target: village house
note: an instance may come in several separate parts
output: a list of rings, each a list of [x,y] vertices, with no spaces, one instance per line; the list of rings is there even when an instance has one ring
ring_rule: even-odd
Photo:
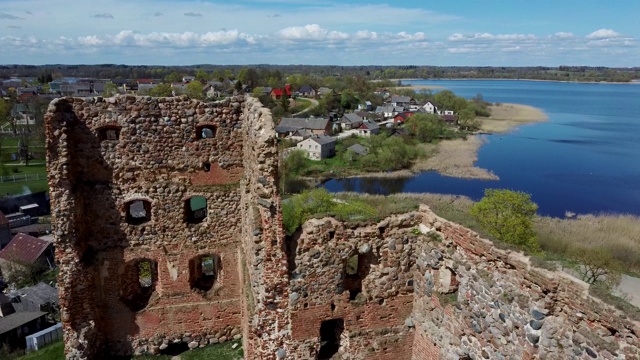
[[[398,113],[398,114],[394,116],[393,121],[395,125],[397,125],[404,124],[406,121],[412,114],[411,112],[401,112],[403,113]]]
[[[390,104],[395,107],[399,107],[408,108],[412,105],[413,105],[417,104],[415,100],[412,97],[408,96],[403,96],[393,95],[390,100]]]
[[[397,108],[391,105],[385,105],[383,106],[378,106],[375,111],[376,113],[381,114],[384,118],[385,119],[390,119],[394,117],[398,112],[403,111],[404,111],[404,108]]]
[[[322,160],[331,157],[335,155],[335,149],[336,141],[334,138],[327,136],[313,136],[306,139],[297,144],[297,148],[306,152],[307,157],[312,160]]]
[[[423,108],[425,112],[429,114],[433,114],[437,113],[437,107],[431,101],[427,101],[424,105],[421,106],[422,110]]]
[[[322,97],[326,95],[338,96],[338,93],[334,90],[330,88],[326,87],[319,87],[317,91],[317,95],[318,97]]]
[[[358,104],[358,110],[360,110],[371,111],[373,108],[373,106],[371,102],[369,101],[365,101],[364,104]]]
[[[157,86],[157,83],[152,79],[138,79],[137,82],[138,88],[137,93],[146,95],[149,94],[149,91]]]
[[[317,94],[315,89],[309,85],[303,85],[296,91],[298,92],[300,96],[307,97],[316,97]]]
[[[357,129],[361,124],[362,126],[363,121],[362,117],[361,117],[355,113],[347,113],[342,116],[340,120],[340,124],[341,124],[343,130]]]
[[[0,250],[0,269],[5,276],[15,271],[29,267],[44,270],[55,268],[53,242],[31,236],[23,233],[19,233],[9,242],[7,246]]]
[[[290,137],[299,130],[310,130],[315,135],[332,135],[332,125],[329,119],[325,118],[282,118],[279,123],[274,129],[280,138]]]
[[[281,99],[284,95],[286,98],[290,98],[292,94],[291,90],[291,86],[288,84],[283,88],[275,88],[271,91],[270,95],[272,99],[276,100]]]
[[[377,123],[367,120],[366,120],[362,122],[362,123],[358,128],[358,135],[361,136],[366,137],[370,137],[371,135],[375,135],[380,133],[380,129]]]

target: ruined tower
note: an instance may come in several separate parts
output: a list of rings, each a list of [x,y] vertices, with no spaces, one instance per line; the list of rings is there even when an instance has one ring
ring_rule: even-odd
[[[48,165],[57,260],[60,267],[59,288],[67,356],[71,358],[93,358],[98,354],[158,353],[172,346],[197,346],[243,338],[249,355],[256,348],[273,353],[278,349],[278,340],[264,344],[253,328],[274,335],[279,332],[271,327],[279,315],[275,312],[286,287],[263,270],[275,271],[287,262],[278,250],[281,237],[280,203],[276,189],[277,169],[276,140],[270,113],[255,100],[239,96],[219,102],[206,103],[182,97],[162,98],[120,96],[109,98],[60,98],[50,104],[46,119]]]

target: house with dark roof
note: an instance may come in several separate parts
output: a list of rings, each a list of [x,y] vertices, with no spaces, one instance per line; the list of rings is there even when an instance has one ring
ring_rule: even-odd
[[[308,97],[315,97],[317,94],[315,89],[309,85],[304,85],[300,87],[297,92],[301,95],[299,96]]]
[[[54,325],[46,321],[47,312],[41,311],[35,311],[31,312],[17,312],[4,316],[0,317],[0,349],[5,343],[11,348],[26,348],[26,337],[52,325]]]
[[[322,135],[318,136],[317,135],[306,139],[297,144],[297,149],[305,151],[308,158],[312,160],[322,160],[334,156],[335,152],[336,140],[331,137]]]
[[[44,270],[54,268],[55,264],[54,251],[52,242],[21,233],[19,233],[9,242],[7,246],[0,250],[0,269],[5,276],[14,271],[27,266],[32,266]]]
[[[366,120],[362,122],[362,123],[358,128],[358,135],[360,136],[369,137],[372,135],[378,134],[380,133],[380,129],[377,123],[376,123],[372,121]]]
[[[332,132],[332,126],[330,120],[326,118],[282,118],[279,123],[274,129],[280,138],[289,137],[298,131],[306,129],[311,130],[314,135],[330,135]]]
[[[416,104],[416,102],[412,97],[408,96],[404,96],[392,95],[390,101],[391,105],[395,107],[404,107],[409,108],[411,104]]]
[[[344,130],[357,129],[361,124],[362,126],[363,121],[362,117],[355,113],[347,113],[342,116],[340,120],[341,125]]]
[[[11,229],[9,221],[5,215],[0,211],[0,249],[2,249],[10,242],[11,238]]]
[[[369,151],[367,148],[360,144],[355,144],[347,148],[347,151],[351,151],[356,154],[362,156],[368,155]]]
[[[57,310],[59,301],[58,290],[55,288],[43,282],[41,282],[35,285],[18,289],[7,294],[6,297],[11,304],[15,312],[53,311],[51,309]]]

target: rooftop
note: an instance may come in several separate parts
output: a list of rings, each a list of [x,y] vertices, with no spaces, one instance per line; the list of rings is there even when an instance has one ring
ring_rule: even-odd
[[[0,250],[0,258],[11,261],[19,261],[27,263],[31,263],[35,262],[51,243],[51,242],[28,235],[23,233],[19,233],[14,237],[4,249]]]

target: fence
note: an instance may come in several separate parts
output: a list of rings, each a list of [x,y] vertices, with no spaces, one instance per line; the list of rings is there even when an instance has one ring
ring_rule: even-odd
[[[15,175],[0,176],[0,183],[18,182],[22,182],[40,180],[46,180],[48,175],[44,174],[17,174]]]
[[[53,326],[39,332],[33,334],[26,337],[26,346],[27,344],[26,352],[35,351],[50,343],[62,340],[63,332],[61,323],[57,323],[57,324]]]

